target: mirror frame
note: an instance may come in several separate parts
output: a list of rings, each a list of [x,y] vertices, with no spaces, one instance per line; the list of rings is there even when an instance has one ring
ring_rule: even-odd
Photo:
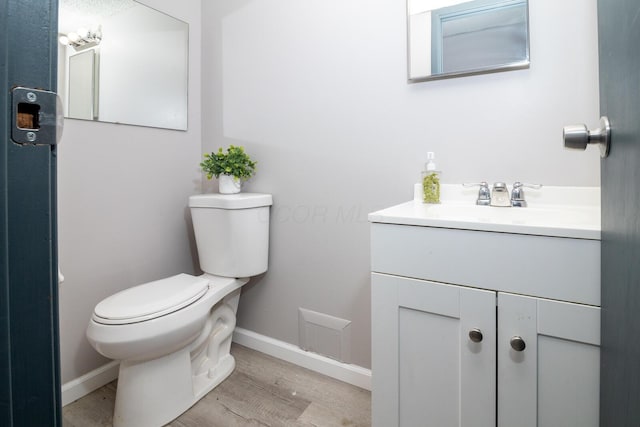
[[[529,0],[524,0],[526,7],[526,33],[525,60],[514,62],[477,68],[463,71],[450,72],[446,72],[424,76],[414,77],[411,76],[411,27],[410,2],[413,0],[406,0],[406,7],[407,45],[407,83],[416,83],[453,78],[460,77],[509,71],[522,69],[526,69],[530,67],[530,31],[529,8]],[[517,1],[509,0],[500,1],[496,0],[496,4],[500,4],[517,3]],[[432,51],[427,53],[432,56]]]

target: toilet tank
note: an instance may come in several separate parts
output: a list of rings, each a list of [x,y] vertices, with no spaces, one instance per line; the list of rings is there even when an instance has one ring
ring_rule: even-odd
[[[268,263],[269,229],[270,207],[272,203],[272,196],[268,194],[251,193],[223,194],[212,193],[190,196],[189,201],[200,265],[203,271],[213,275],[238,278],[255,276],[267,271]]]

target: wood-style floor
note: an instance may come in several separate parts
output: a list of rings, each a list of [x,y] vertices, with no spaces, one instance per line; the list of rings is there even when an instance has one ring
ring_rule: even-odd
[[[174,427],[234,427],[238,426],[301,427],[362,427],[371,425],[371,405],[370,392],[244,347],[234,344],[231,351],[236,360],[236,369],[227,379],[187,411],[167,426]],[[63,408],[64,427],[80,427],[111,426],[116,387],[115,381]]]

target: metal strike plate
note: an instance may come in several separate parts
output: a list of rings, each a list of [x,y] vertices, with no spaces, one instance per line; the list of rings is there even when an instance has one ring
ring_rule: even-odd
[[[60,100],[55,92],[22,87],[17,87],[12,90],[12,130],[11,137],[13,141],[19,144],[42,145],[56,145],[61,138],[63,125],[63,113]]]

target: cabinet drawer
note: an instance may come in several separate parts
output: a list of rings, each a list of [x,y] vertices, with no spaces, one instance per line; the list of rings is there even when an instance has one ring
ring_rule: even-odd
[[[599,306],[600,302],[600,240],[591,240],[440,228],[373,223],[371,240],[372,272],[383,273],[520,294]]]

